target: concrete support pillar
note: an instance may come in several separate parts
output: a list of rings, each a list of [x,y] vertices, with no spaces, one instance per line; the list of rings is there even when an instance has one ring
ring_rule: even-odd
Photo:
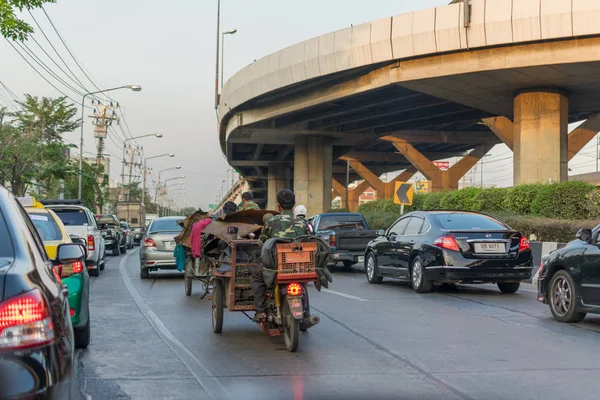
[[[379,139],[390,141],[407,160],[429,180],[431,181],[431,192],[437,192],[458,189],[458,181],[489,151],[490,147],[488,144],[482,144],[478,146],[454,165],[448,171],[442,171],[426,157],[413,146],[405,140],[391,136],[387,136]]]
[[[332,168],[333,160],[331,139],[320,137],[303,137],[296,140],[295,148],[294,169],[294,191],[296,195],[296,203],[305,205],[310,215],[312,215],[325,212],[331,208],[332,192]]]
[[[277,194],[282,190],[286,188],[285,179],[285,174],[287,166],[285,164],[277,163],[273,163],[268,165],[268,185],[267,208],[269,210],[277,210]]]
[[[518,94],[514,101],[514,184],[558,182],[567,181],[568,175],[568,99],[560,93],[549,91],[529,91]]]

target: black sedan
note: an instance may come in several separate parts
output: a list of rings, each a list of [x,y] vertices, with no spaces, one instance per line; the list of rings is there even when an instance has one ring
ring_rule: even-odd
[[[538,300],[548,304],[555,319],[561,322],[581,322],[588,313],[600,314],[600,225],[592,230],[582,228],[577,234],[576,239],[560,249],[554,251],[544,257],[538,273]]]
[[[532,255],[528,239],[493,217],[481,213],[456,211],[409,212],[400,218],[386,231],[380,231],[378,238],[368,244],[365,255],[365,267],[368,281],[373,284],[381,283],[384,277],[395,278],[411,282],[415,291],[420,293],[431,292],[434,283],[496,283],[503,293],[514,293],[519,289],[520,281],[530,279],[533,266]]]
[[[24,210],[7,190],[0,186],[0,398],[39,398],[70,399],[73,373],[74,337],[66,288],[60,280],[60,270],[47,257],[43,243],[31,221]],[[64,264],[85,261],[85,253],[81,244],[68,243],[57,246],[57,262]]]

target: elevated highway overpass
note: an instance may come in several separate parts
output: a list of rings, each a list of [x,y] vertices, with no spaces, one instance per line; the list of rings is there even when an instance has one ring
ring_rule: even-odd
[[[224,86],[219,102],[220,142],[230,164],[251,182],[257,199],[274,206],[275,193],[285,187],[294,188],[299,201],[307,205],[312,214],[330,208],[332,190],[343,196],[347,162],[351,167],[351,180],[363,179],[383,197],[390,197],[393,184],[382,183],[377,177],[385,172],[404,171],[397,179],[407,179],[418,170],[431,180],[433,191],[457,188],[459,179],[496,144],[504,142],[514,151],[514,183],[561,181],[567,179],[567,163],[600,129],[600,2],[593,0],[471,0],[468,14],[462,2],[391,17],[347,28],[299,43],[256,61],[237,73]],[[448,171],[440,171],[431,162],[454,156],[463,158]],[[568,134],[567,123],[586,120],[582,126]],[[359,191],[365,188],[360,186],[349,194],[351,203],[357,205]]]

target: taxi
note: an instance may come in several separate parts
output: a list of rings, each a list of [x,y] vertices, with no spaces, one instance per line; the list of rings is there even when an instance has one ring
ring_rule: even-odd
[[[90,342],[91,334],[89,312],[89,275],[85,264],[81,262],[75,262],[71,264],[57,265],[55,270],[64,284],[68,289],[68,299],[75,340],[75,348],[87,348]],[[57,247],[61,244],[73,242],[60,218],[51,210],[46,208],[32,197],[23,197],[18,199],[35,226],[42,240],[49,259],[56,263]]]

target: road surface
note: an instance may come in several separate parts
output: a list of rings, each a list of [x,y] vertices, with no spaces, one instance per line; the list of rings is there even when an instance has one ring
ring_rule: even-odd
[[[200,286],[197,282],[191,297],[185,297],[182,277],[177,274],[162,273],[155,279],[141,281],[139,277],[138,250],[132,250],[123,256],[111,258],[100,277],[92,279],[91,300],[92,342],[88,350],[78,351],[76,397],[84,399],[333,399],[579,399],[597,399],[600,388],[600,316],[591,315],[581,324],[569,325],[555,322],[546,306],[535,301],[535,286],[525,285],[514,295],[501,294],[494,285],[449,287],[430,294],[418,294],[406,285],[388,280],[379,285],[370,285],[361,270],[336,270],[330,290],[319,292],[311,288],[312,311],[322,317],[321,323],[302,335],[298,353],[290,353],[285,350],[282,338],[269,338],[241,313],[226,313],[223,334],[217,335],[211,331],[211,301],[200,299]]]

